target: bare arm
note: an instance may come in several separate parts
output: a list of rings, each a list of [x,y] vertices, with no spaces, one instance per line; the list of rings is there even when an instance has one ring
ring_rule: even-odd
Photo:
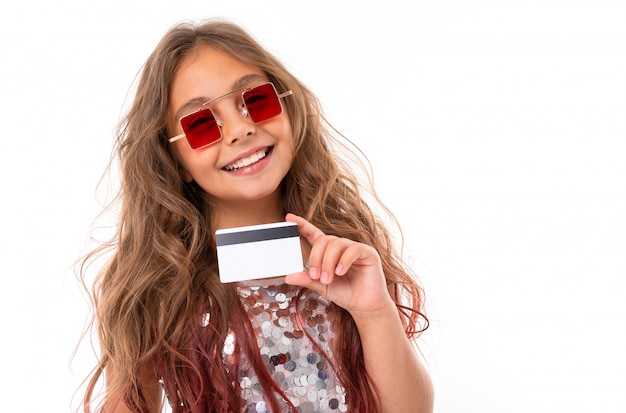
[[[374,313],[360,314],[352,314],[360,334],[363,349],[366,368],[376,386],[383,412],[404,412],[429,413],[433,411],[434,394],[431,380],[427,371],[420,361],[415,348],[406,335],[397,310],[391,298],[389,305]]]

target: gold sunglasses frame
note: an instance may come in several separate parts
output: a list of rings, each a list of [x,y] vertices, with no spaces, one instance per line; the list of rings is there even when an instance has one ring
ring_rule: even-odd
[[[212,112],[219,129],[222,125],[223,122],[218,121],[212,109],[207,106],[223,98],[231,95],[240,92],[244,106],[242,113],[243,116],[249,116],[245,100],[243,100],[243,94],[253,89],[269,84],[271,85],[281,105],[281,114],[283,109],[279,100],[294,93],[290,90],[279,94],[276,89],[275,85],[271,82],[267,82],[253,87],[246,87],[237,89],[224,94],[210,100],[204,103],[196,110],[179,117],[179,123],[183,118],[206,109],[210,110]],[[186,137],[184,132],[168,139],[169,142],[172,143]],[[221,137],[214,142],[221,140]],[[221,129],[220,128],[220,133],[221,136]]]

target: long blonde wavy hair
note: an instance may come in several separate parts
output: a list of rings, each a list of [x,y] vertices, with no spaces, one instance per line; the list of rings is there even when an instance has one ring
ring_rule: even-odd
[[[205,192],[194,183],[186,183],[181,178],[181,167],[166,137],[166,114],[172,80],[182,59],[198,45],[210,45],[262,70],[279,90],[292,90],[294,95],[284,101],[295,138],[295,153],[292,167],[281,184],[283,211],[301,215],[325,232],[371,245],[379,252],[389,288],[405,323],[407,336],[415,338],[429,325],[424,313],[422,289],[405,265],[388,229],[364,200],[360,181],[346,161],[337,155],[340,136],[326,122],[317,99],[304,85],[290,74],[281,63],[240,27],[226,21],[210,20],[198,24],[181,22],[168,31],[144,65],[132,105],[119,125],[115,148],[121,171],[119,223],[113,239],[85,256],[81,273],[102,253],[110,252],[111,256],[88,290],[95,308],[93,327],[97,332],[101,350],[98,364],[88,379],[82,405],[85,413],[94,409],[109,412],[114,401],[122,399],[132,411],[148,412],[148,404],[141,389],[139,373],[149,365],[162,380],[174,412],[231,412],[241,410],[240,396],[233,385],[234,377],[224,367],[221,350],[229,328],[240,338],[237,351],[248,356],[260,379],[272,411],[278,411],[278,400],[284,398],[282,392],[272,381],[259,357],[249,320],[240,303],[234,286],[220,283],[217,276],[216,248],[211,225],[211,203]],[[335,369],[348,397],[347,402],[352,411],[369,412],[374,410],[376,395],[365,370],[358,332],[350,315],[339,306],[330,305],[336,321]],[[102,396],[95,394],[106,367],[116,372]],[[210,313],[209,328],[198,328],[205,313]],[[378,200],[373,189],[369,188],[374,200]]]

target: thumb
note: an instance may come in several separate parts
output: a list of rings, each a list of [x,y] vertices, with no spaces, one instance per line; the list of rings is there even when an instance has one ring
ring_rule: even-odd
[[[286,221],[293,222],[297,224],[299,233],[311,244],[313,244],[317,238],[324,235],[322,231],[304,218],[289,212],[286,216]]]

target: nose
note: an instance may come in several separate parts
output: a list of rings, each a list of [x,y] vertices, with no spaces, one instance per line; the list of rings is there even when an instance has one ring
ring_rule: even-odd
[[[239,141],[244,140],[254,134],[256,130],[256,126],[250,117],[249,117],[245,108],[241,109],[237,107],[231,107],[222,112],[220,117],[222,138],[224,143],[229,144],[234,144]]]

